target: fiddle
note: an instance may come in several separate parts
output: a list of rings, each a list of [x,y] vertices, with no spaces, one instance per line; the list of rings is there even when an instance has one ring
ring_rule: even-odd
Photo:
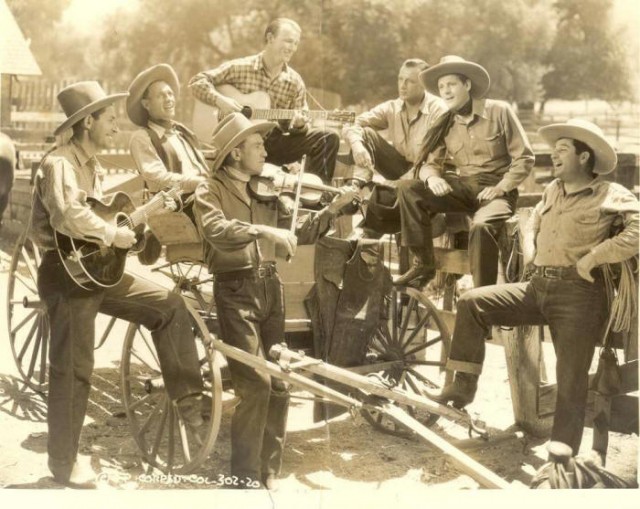
[[[249,194],[254,198],[260,201],[267,202],[278,200],[281,195],[295,195],[299,177],[302,179],[301,184],[300,203],[305,206],[313,206],[319,203],[323,193],[328,192],[334,194],[342,194],[341,190],[335,187],[324,184],[319,176],[312,174],[304,173],[300,176],[287,173],[281,170],[273,171],[271,167],[267,170],[263,175],[253,176],[249,182],[248,186]]]

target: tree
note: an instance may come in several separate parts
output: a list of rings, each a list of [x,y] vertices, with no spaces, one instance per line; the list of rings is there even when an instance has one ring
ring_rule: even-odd
[[[542,83],[544,87],[546,98],[553,98],[573,100],[577,99],[596,98],[611,101],[632,99],[632,90],[629,69],[629,60],[621,40],[622,34],[615,31],[611,23],[612,0],[559,0],[554,4],[559,18],[557,34],[547,60],[551,70],[543,76]]]

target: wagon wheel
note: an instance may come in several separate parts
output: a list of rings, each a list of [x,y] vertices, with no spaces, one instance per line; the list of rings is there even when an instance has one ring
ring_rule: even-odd
[[[208,344],[209,332],[204,323],[193,309],[189,307],[196,340],[204,384],[203,415],[206,431],[196,435],[184,423],[177,411],[175,402],[170,400],[164,386],[158,359],[150,332],[138,324],[130,324],[123,345],[121,369],[121,381],[123,400],[132,433],[145,461],[166,473],[185,474],[193,471],[208,457],[217,437],[221,420],[222,388],[220,369],[221,356],[215,353]]]
[[[399,361],[396,365],[374,374],[388,388],[399,388],[407,392],[423,396],[425,388],[438,388],[450,346],[450,333],[438,310],[426,295],[413,288],[399,288],[392,291],[387,299],[387,319],[377,330],[369,345],[369,357],[375,358],[376,362]],[[371,409],[364,409],[362,413],[364,418],[375,427],[384,432],[404,436],[411,433],[383,414]],[[426,426],[431,426],[438,420],[439,415],[409,406],[402,405],[409,414]]]
[[[38,392],[47,392],[48,372],[47,368],[49,339],[49,320],[44,305],[40,300],[37,288],[37,272],[41,259],[40,249],[28,238],[26,231],[19,238],[14,246],[9,273],[7,293],[7,321],[10,344],[17,368],[25,383]],[[96,321],[96,348],[104,343],[118,319],[99,314]]]

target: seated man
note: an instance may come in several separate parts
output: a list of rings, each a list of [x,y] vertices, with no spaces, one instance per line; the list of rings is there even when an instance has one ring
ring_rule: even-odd
[[[262,173],[266,158],[263,137],[267,137],[276,124],[271,122],[252,123],[241,114],[235,113],[226,117],[217,127],[212,142],[219,151],[213,163],[213,176],[196,188],[194,209],[197,223],[205,243],[205,260],[214,278],[214,294],[222,340],[252,354],[266,356],[273,345],[284,339],[284,299],[281,280],[276,270],[276,256],[293,256],[298,242],[311,243],[328,231],[332,219],[356,198],[355,191],[345,192],[322,210],[299,221],[296,227],[298,238],[285,225],[292,217],[282,217],[278,206],[274,201],[260,202],[248,193],[248,183],[252,177]],[[272,488],[274,480],[280,471],[284,445],[289,396],[282,382],[234,360],[228,359],[233,385],[240,402],[232,416],[231,445],[231,474],[263,483],[268,488]]]
[[[199,183],[204,181],[208,172],[208,168],[196,136],[185,126],[175,121],[176,98],[179,94],[180,88],[177,76],[172,67],[167,64],[158,64],[141,72],[132,82],[129,87],[129,95],[126,103],[128,116],[132,122],[142,128],[133,133],[130,140],[130,153],[151,194],[166,188],[179,187],[184,193],[182,197],[183,202],[191,195]],[[146,236],[145,249],[137,255],[143,264],[153,264],[160,254],[160,245],[155,237],[149,232]],[[187,215],[193,218],[190,204],[183,209]]]
[[[428,130],[447,109],[442,99],[425,91],[419,77],[420,72],[428,68],[428,64],[420,59],[415,58],[404,61],[398,73],[398,98],[384,102],[357,116],[354,126],[346,126],[343,130],[343,136],[350,147],[355,166],[352,177],[362,184],[370,181],[375,170],[388,180],[397,180],[407,173],[417,160],[423,141]],[[384,130],[389,131],[386,139],[380,133]]]
[[[595,124],[581,120],[570,120],[565,124],[553,124],[540,129],[539,134],[552,148],[552,158],[556,179],[548,185],[533,212],[523,243],[525,263],[533,261],[533,275],[530,282],[499,285],[473,289],[463,295],[458,302],[456,319],[447,368],[456,372],[453,382],[445,386],[440,393],[429,395],[436,401],[462,407],[473,401],[482,367],[485,349],[484,339],[492,326],[549,325],[557,360],[557,401],[551,439],[569,445],[576,455],[580,447],[583,430],[588,387],[588,372],[597,342],[602,339],[609,312],[601,265],[623,261],[638,253],[639,203],[630,190],[600,177],[613,171],[617,163],[616,153]],[[612,224],[621,217],[624,227],[617,235],[610,237]]]
[[[416,165],[426,180],[409,180],[398,182],[397,191],[401,225],[401,243],[415,255],[415,264],[394,282],[400,285],[424,286],[435,274],[430,218],[432,214],[442,212],[462,212],[472,216],[468,252],[475,287],[496,283],[499,249],[496,237],[498,227],[514,213],[518,196],[517,187],[529,174],[534,164],[534,156],[523,128],[508,103],[484,98],[490,86],[490,76],[482,66],[455,56],[445,56],[439,63],[423,71],[420,76],[427,91],[440,94],[449,109],[428,132],[422,151]],[[456,172],[445,171],[445,165],[454,165]]]
[[[277,18],[268,24],[265,31],[263,51],[255,55],[226,62],[214,69],[202,72],[192,78],[189,85],[195,98],[204,103],[218,108],[223,115],[242,111],[243,104],[219,92],[216,88],[222,85],[232,85],[243,95],[259,91],[269,93],[271,109],[299,110],[290,122],[281,122],[278,128],[273,130],[265,142],[267,153],[267,162],[280,166],[300,160],[303,155],[307,155],[307,167],[304,171],[320,176],[325,184],[330,184],[333,177],[340,140],[338,134],[328,129],[310,127],[302,111],[308,110],[305,84],[300,76],[289,64],[300,42],[301,30],[296,22],[287,18]]]
[[[146,280],[125,273],[119,283],[112,287],[89,290],[79,287],[67,272],[56,247],[55,232],[72,237],[122,249],[129,249],[136,241],[134,232],[128,226],[117,226],[96,215],[86,198],[102,199],[101,181],[97,176],[102,169],[96,157],[99,150],[112,147],[114,138],[118,131],[114,102],[124,97],[126,93],[107,95],[98,83],[89,81],[76,83],[64,88],[57,97],[67,118],[55,131],[56,136],[72,128],[73,134],[68,143],[55,148],[45,156],[35,177],[30,236],[43,253],[38,270],[38,292],[47,312],[50,324],[48,414],[48,463],[55,480],[66,485],[87,487],[96,478],[93,473],[82,469],[77,462],[79,440],[88,404],[94,360],[94,323],[99,312],[143,325],[151,331],[169,398],[176,402],[182,418],[188,426],[196,430],[204,423],[201,416],[202,380],[194,336],[185,302],[179,295],[168,291]]]

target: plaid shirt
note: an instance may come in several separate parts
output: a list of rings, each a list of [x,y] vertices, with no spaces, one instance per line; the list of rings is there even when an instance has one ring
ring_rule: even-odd
[[[232,85],[242,93],[247,94],[257,91],[264,91],[268,93],[271,99],[271,109],[308,109],[306,98],[306,88],[300,75],[290,67],[285,64],[281,72],[274,78],[270,77],[264,65],[262,52],[258,54],[229,61],[212,70],[202,72],[194,76],[190,81],[189,85],[195,98],[207,104],[215,105],[215,97],[212,87],[224,84]]]

